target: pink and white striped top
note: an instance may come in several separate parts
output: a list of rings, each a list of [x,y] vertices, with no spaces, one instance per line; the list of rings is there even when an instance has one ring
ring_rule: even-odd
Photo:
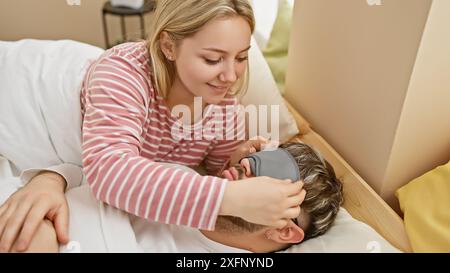
[[[82,86],[81,97],[83,120],[82,136],[83,170],[95,196],[100,200],[112,206],[145,219],[170,224],[183,225],[206,230],[214,230],[227,180],[211,176],[202,176],[164,165],[160,162],[181,164],[190,167],[196,167],[204,161],[208,174],[216,174],[226,163],[230,155],[242,141],[236,139],[228,141],[216,136],[211,140],[204,138],[198,140],[173,138],[171,128],[179,122],[171,113],[164,100],[155,92],[152,82],[152,70],[146,42],[138,42],[119,45],[105,52],[98,60],[91,64]],[[235,97],[227,97],[218,105],[210,105],[201,120],[188,128],[193,135],[199,127],[213,120],[225,121],[230,118],[229,112],[222,111],[228,106],[237,104]],[[240,122],[233,129],[240,134],[244,132],[245,123]],[[232,118],[238,123],[233,114]]]

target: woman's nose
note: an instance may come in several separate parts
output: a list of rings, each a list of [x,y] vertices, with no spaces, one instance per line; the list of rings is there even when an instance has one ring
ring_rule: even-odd
[[[234,63],[232,64],[226,64],[223,72],[221,73],[219,78],[222,82],[233,83],[236,81],[238,77],[236,73],[236,69]]]

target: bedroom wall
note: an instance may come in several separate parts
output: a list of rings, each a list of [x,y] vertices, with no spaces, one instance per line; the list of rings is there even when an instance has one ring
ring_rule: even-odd
[[[392,193],[406,182],[417,177],[435,167],[447,163],[450,159],[450,56],[449,52],[450,44],[450,20],[448,12],[450,8],[450,0],[434,0],[430,12],[412,74],[410,83],[392,148],[389,164],[383,179],[384,183],[381,189],[381,196],[387,199],[393,198]]]
[[[104,47],[105,45],[101,13],[102,7],[106,0],[80,0],[81,6],[72,6],[68,5],[66,0],[41,0],[37,1],[23,0],[0,0],[0,40],[9,40],[13,41],[25,38],[46,39],[71,39],[91,44],[100,47]],[[107,16],[110,38],[110,42],[113,43],[121,37],[119,16]],[[126,20],[127,32],[132,37],[138,37],[139,29],[139,22],[138,17],[130,17]],[[147,25],[151,20],[151,14],[146,16]]]
[[[335,1],[321,0],[296,0],[290,50],[286,92],[286,97],[312,125],[392,207],[398,211],[398,205],[394,193],[396,189],[418,175],[450,159],[450,91],[448,43],[450,19],[447,15],[449,0],[382,0],[380,6],[371,6],[362,0]]]

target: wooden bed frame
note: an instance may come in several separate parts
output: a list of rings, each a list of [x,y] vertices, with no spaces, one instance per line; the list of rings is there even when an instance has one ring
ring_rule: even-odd
[[[405,230],[403,221],[397,213],[368,185],[346,161],[318,134],[314,132],[309,123],[285,100],[287,107],[294,117],[300,130],[300,134],[292,139],[292,141],[301,141],[312,146],[321,152],[322,156],[328,160],[334,167],[337,177],[341,180],[344,185],[344,202],[343,206],[354,218],[363,222],[369,225],[394,246],[400,250],[406,252],[412,252],[411,247]]]

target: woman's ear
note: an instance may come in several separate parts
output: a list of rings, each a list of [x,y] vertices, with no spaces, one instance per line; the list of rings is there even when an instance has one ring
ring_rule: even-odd
[[[286,226],[284,228],[280,229],[271,229],[266,231],[266,238],[276,242],[285,244],[287,243],[294,244],[299,243],[303,240],[305,235],[303,229],[296,225],[291,219]]]
[[[169,61],[174,61],[176,57],[175,55],[176,51],[176,45],[172,38],[170,36],[166,31],[163,31],[160,35],[160,47],[163,53]]]

